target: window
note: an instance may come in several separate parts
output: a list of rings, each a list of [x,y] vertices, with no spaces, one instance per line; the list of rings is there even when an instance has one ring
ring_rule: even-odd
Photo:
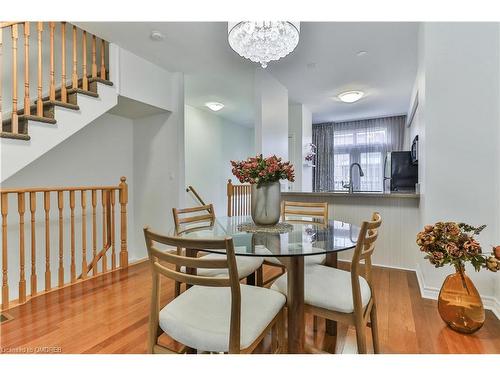
[[[359,163],[363,170],[364,175],[361,179],[356,166],[353,172],[353,184],[356,190],[369,191],[382,191],[383,181],[382,147],[386,142],[387,137],[385,129],[376,129],[368,130],[365,129],[357,131],[334,131],[334,144],[333,148],[334,154],[334,190],[348,190],[348,188],[343,186],[349,182],[349,171],[351,163]],[[369,148],[371,152],[367,152]]]
[[[350,155],[346,153],[347,154],[334,154],[334,190],[343,190],[343,181],[348,183],[348,177],[346,181],[345,176],[348,176],[350,163]]]
[[[316,167],[314,171],[314,191],[346,191],[349,180],[349,171],[352,163],[359,163],[365,175],[361,178],[357,167],[353,167],[353,189],[361,191],[383,191],[385,154],[390,151],[402,150],[405,116],[391,117],[339,123],[320,124],[313,126],[313,142],[317,147]]]
[[[361,165],[365,175],[365,178],[360,178],[360,190],[365,191],[383,191],[383,164],[382,156],[381,152],[369,152],[367,153],[360,153],[360,165]]]

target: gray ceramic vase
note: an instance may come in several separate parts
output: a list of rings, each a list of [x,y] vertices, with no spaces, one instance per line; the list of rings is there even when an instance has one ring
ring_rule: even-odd
[[[274,225],[279,222],[280,217],[281,195],[281,190],[279,181],[263,184],[258,187],[257,184],[252,184],[251,191],[251,215],[255,224],[260,225]]]

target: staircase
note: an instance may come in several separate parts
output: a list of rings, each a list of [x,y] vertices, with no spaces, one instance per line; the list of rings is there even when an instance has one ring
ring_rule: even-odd
[[[0,26],[0,114],[2,120],[0,135],[1,157],[1,182],[5,180],[61,142],[106,112],[117,104],[117,92],[109,80],[108,43],[89,33],[65,22],[2,22]],[[9,51],[11,64],[2,71],[3,59]],[[18,43],[23,46],[23,62],[18,60]],[[22,107],[19,106],[18,86],[23,88]],[[2,101],[2,89],[12,99],[8,102]],[[36,27],[36,41],[30,39],[34,23]],[[10,104],[10,111],[7,115],[1,110]],[[7,52],[4,47],[6,41],[10,41],[10,48]],[[2,81],[10,79],[11,83],[2,85]],[[5,71],[11,71],[11,74],[3,75]],[[21,70],[24,77],[17,76]],[[71,33],[71,37],[67,38],[67,32]]]

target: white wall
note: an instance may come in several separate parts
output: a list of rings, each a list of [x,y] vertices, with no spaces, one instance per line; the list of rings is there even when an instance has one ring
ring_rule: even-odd
[[[168,71],[128,51],[113,44],[110,44],[110,77],[116,86],[119,95],[160,108],[170,111],[175,111],[175,95],[172,95],[172,86],[175,80],[175,74]]]
[[[242,160],[254,155],[254,130],[231,122],[215,114],[186,105],[185,110],[185,139],[186,161],[186,185],[192,185],[198,192],[205,202],[214,204],[217,215],[227,215],[227,206],[226,185],[228,179],[232,179],[234,183],[240,183],[231,172],[230,160]],[[193,205],[195,201],[187,201],[187,205]]]
[[[291,104],[289,107],[289,158],[295,168],[295,182],[291,185],[293,191],[299,191],[308,192],[312,191],[312,167],[304,165],[305,150],[304,146],[312,142],[312,113],[302,104]]]
[[[488,23],[424,23],[421,32],[421,57],[423,65],[420,70],[426,76],[420,92],[423,136],[420,145],[424,156],[423,175],[424,191],[421,198],[421,225],[441,220],[462,221],[475,225],[488,224],[487,229],[478,237],[486,253],[490,251],[489,245],[500,242],[500,234],[498,181],[500,173],[497,162],[499,158],[499,93],[500,71],[499,55],[500,47],[498,24]],[[435,296],[447,274],[453,271],[449,268],[436,269],[421,258],[419,262],[421,285],[425,294]],[[485,304],[492,304],[499,275],[485,271],[477,273],[468,267],[468,273],[475,283],[483,297]]]
[[[184,76],[180,73],[175,73],[172,77],[169,90],[171,94],[173,111],[167,113],[134,120],[133,147],[134,183],[136,187],[133,196],[135,208],[135,226],[130,230],[134,235],[134,243],[139,259],[147,256],[142,230],[145,225],[161,233],[167,233],[172,225],[172,207],[184,206],[185,170],[184,155]]]
[[[286,160],[288,159],[288,90],[268,72],[260,68],[256,68],[254,81],[255,87],[255,148],[257,153],[262,153],[265,157],[274,154]]]

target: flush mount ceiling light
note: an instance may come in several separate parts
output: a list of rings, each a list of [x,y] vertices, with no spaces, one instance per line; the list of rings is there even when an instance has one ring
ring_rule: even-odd
[[[164,35],[159,31],[153,30],[150,35],[150,38],[154,41],[162,41],[164,39]]]
[[[364,95],[365,94],[361,91],[348,91],[342,93],[338,95],[338,97],[342,102],[349,103],[353,103],[361,99]]]
[[[228,40],[231,48],[241,56],[250,60],[261,64],[262,68],[266,68],[269,62],[278,60],[292,52],[298,46],[300,30],[300,22],[278,21],[244,21],[242,22],[228,22]]]
[[[209,102],[205,103],[206,108],[207,107],[211,110],[216,112],[220,110],[224,107],[224,104],[217,102]]]

